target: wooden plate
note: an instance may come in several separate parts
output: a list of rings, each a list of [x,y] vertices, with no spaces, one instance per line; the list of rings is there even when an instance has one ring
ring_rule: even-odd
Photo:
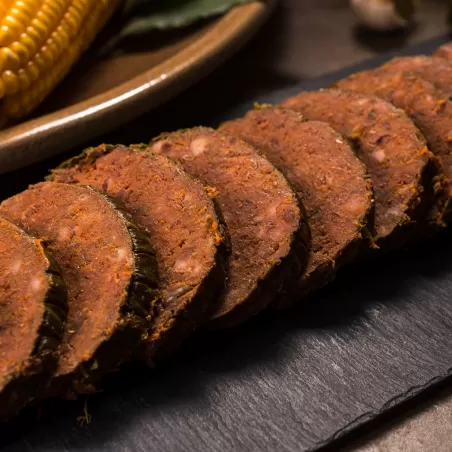
[[[235,8],[219,19],[175,34],[157,33],[146,41],[153,43],[153,49],[128,51],[99,61],[92,55],[87,55],[40,109],[35,118],[11,127],[0,132],[0,173],[4,173],[50,157],[118,127],[170,99],[210,72],[247,41],[263,22],[275,4],[274,0],[243,5]]]

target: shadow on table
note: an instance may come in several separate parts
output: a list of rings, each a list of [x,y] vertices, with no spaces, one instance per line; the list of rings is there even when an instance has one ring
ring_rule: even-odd
[[[414,23],[408,27],[390,31],[384,31],[384,32],[372,30],[367,27],[360,25],[355,26],[353,30],[353,36],[361,45],[367,49],[377,53],[385,53],[406,47],[406,43],[410,36],[416,32],[418,25]]]

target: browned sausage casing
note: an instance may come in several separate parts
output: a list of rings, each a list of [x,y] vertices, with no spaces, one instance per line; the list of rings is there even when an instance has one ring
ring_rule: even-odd
[[[448,184],[447,195],[447,201],[452,197],[452,102],[447,94],[431,83],[411,73],[381,69],[358,73],[336,83],[336,87],[369,94],[374,94],[391,102],[398,107],[403,109],[419,128],[426,138],[430,149],[441,161]],[[450,215],[450,203],[448,201],[445,214],[447,219]]]
[[[434,84],[436,86],[445,92],[450,94],[452,91],[452,62],[439,57],[433,57],[422,55],[417,56],[397,57],[391,60],[382,66],[382,68],[392,70],[411,72]]]
[[[0,206],[0,214],[36,237],[46,239],[50,250],[59,264],[68,292],[68,318],[61,345],[58,352],[58,364],[49,393],[71,396],[71,391],[79,392],[92,390],[92,385],[102,374],[120,364],[138,344],[147,325],[147,317],[156,295],[156,274],[155,257],[147,239],[119,207],[103,194],[90,188],[51,182],[46,182],[32,186],[27,190],[4,201]]]
[[[181,167],[165,157],[148,152],[145,147],[107,146],[103,145],[85,151],[82,155],[68,161],[52,172],[51,179],[62,182],[87,184],[102,190],[116,198],[120,198],[134,218],[146,229],[148,236],[156,251],[162,288],[162,299],[157,309],[157,315],[153,320],[149,338],[145,342],[147,360],[164,355],[179,345],[184,338],[201,322],[208,308],[215,302],[219,292],[224,286],[224,261],[226,257],[224,228],[217,215],[214,204],[203,185],[183,171]]]
[[[452,58],[452,42],[448,42],[448,43],[442,45],[434,52],[434,56],[443,58],[451,60]]]
[[[61,341],[67,314],[67,294],[65,284],[61,278],[59,268],[42,241],[29,236],[21,229],[0,217],[0,420],[5,420],[16,413],[27,403],[42,391],[56,368],[57,360],[55,351]]]
[[[152,146],[153,150],[179,161],[188,172],[204,180],[218,190],[218,201],[223,213],[231,238],[232,254],[230,259],[227,286],[208,324],[209,328],[220,328],[237,324],[265,308],[279,293],[291,289],[293,283],[298,279],[307,260],[308,230],[296,196],[283,175],[265,158],[257,154],[253,148],[235,137],[206,128],[201,127],[162,136],[156,139]]]
[[[251,144],[260,151],[279,169],[283,172],[296,190],[299,197],[306,209],[312,236],[311,254],[305,272],[294,287],[294,292],[300,297],[312,292],[330,281],[339,267],[353,259],[362,243],[362,233],[372,211],[373,200],[371,183],[364,166],[354,154],[349,144],[326,123],[317,121],[305,121],[300,113],[290,110],[275,108],[259,108],[247,113],[246,117],[225,123],[221,129],[235,135]],[[286,307],[298,297],[292,296],[279,300],[277,306]]]
[[[282,105],[300,112],[308,119],[327,121],[333,128],[351,140],[358,155],[365,165],[372,180],[375,197],[375,211],[374,240],[382,250],[400,246],[415,234],[424,234],[429,224],[418,227],[417,223],[424,223],[426,214],[431,208],[431,204],[436,205],[428,222],[438,223],[438,211],[444,210],[444,179],[441,166],[436,158],[427,148],[425,139],[403,110],[396,108],[390,103],[375,96],[333,89],[301,93],[284,101]]]

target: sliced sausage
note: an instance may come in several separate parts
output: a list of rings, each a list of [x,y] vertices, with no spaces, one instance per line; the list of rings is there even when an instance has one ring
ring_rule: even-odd
[[[0,218],[0,420],[4,420],[16,413],[28,402],[43,390],[55,369],[57,362],[55,350],[61,341],[67,314],[67,296],[66,287],[60,275],[59,267],[46,249],[43,242],[30,236],[7,220]]]
[[[413,74],[401,71],[393,71],[381,69],[357,73],[336,83],[336,87],[369,94],[374,94],[391,102],[398,107],[403,109],[419,128],[426,138],[430,149],[441,161],[448,186],[446,194],[448,202],[452,195],[452,102],[447,94],[435,87],[432,83]],[[446,220],[450,215],[450,205],[447,201],[446,213]]]
[[[90,188],[49,182],[35,185],[0,204],[0,214],[34,236],[47,239],[50,250],[59,264],[68,290],[68,318],[58,356],[58,366],[50,393],[65,392],[60,395],[71,396],[71,391],[80,392],[92,390],[91,384],[105,372],[118,365],[139,342],[145,329],[152,304],[156,296],[156,276],[155,257],[148,241],[121,209],[103,194]]]
[[[452,59],[452,41],[451,41],[442,45],[435,51],[433,55],[437,57],[440,57],[446,59]]]
[[[246,141],[264,154],[276,167],[282,171],[295,189],[306,210],[312,237],[311,253],[305,272],[294,289],[299,296],[307,295],[331,280],[340,266],[353,259],[363,241],[362,233],[372,211],[373,200],[371,183],[364,166],[354,154],[352,149],[345,140],[324,122],[304,120],[301,114],[291,110],[269,107],[252,110],[243,118],[225,123],[221,129]],[[297,297],[286,297],[278,302],[279,307],[286,307]]]
[[[61,182],[87,184],[102,190],[116,198],[120,198],[134,218],[146,229],[148,236],[156,251],[163,295],[146,344],[146,355],[149,361],[157,352],[161,356],[175,348],[183,339],[202,319],[206,311],[216,300],[218,294],[224,286],[225,235],[223,226],[215,210],[215,206],[202,184],[183,171],[181,167],[165,157],[147,152],[146,147],[102,146],[84,151],[82,155],[65,163],[52,172],[51,179]]]
[[[382,66],[383,69],[411,72],[432,83],[440,89],[449,94],[452,92],[452,63],[444,58],[421,55],[417,56],[398,57],[391,60]]]
[[[281,292],[288,290],[299,277],[307,260],[309,236],[304,216],[299,207],[297,197],[282,174],[265,158],[258,155],[253,148],[235,137],[206,128],[201,127],[162,136],[156,139],[152,146],[153,151],[166,155],[180,162],[189,173],[204,180],[218,190],[218,198],[231,238],[232,254],[229,264],[229,275],[226,289],[222,295],[219,305],[209,321],[209,328],[220,328],[237,324],[262,310]]]
[[[425,139],[405,113],[388,102],[375,96],[331,89],[312,92],[302,92],[295,96],[284,101],[282,105],[300,112],[309,119],[326,121],[336,130],[351,141],[358,156],[364,163],[372,180],[375,198],[375,212],[374,239],[377,246],[382,249],[399,246],[408,240],[418,227],[413,222],[422,223],[432,204],[436,205],[430,221],[437,223],[438,205],[441,212],[444,208],[444,179],[441,166],[426,145]]]

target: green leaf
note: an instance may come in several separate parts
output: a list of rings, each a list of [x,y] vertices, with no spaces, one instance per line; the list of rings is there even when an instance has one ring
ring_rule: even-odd
[[[223,14],[234,6],[250,2],[252,0],[127,0],[124,9],[127,19],[126,23],[120,33],[121,37],[131,36],[146,33],[153,30],[159,30],[185,27],[199,20]]]

